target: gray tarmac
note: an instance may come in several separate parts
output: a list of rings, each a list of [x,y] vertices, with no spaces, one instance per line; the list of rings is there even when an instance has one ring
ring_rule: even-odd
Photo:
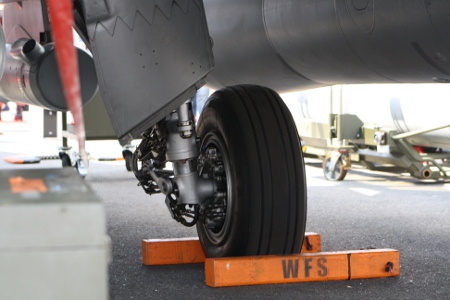
[[[355,250],[369,247],[380,248],[392,248],[400,251],[401,260],[400,277],[393,278],[358,280],[216,288],[206,286],[202,264],[148,267],[141,264],[141,240],[155,238],[196,237],[195,228],[186,228],[172,220],[161,196],[146,196],[131,172],[127,172],[123,161],[107,162],[91,161],[89,171],[85,181],[104,202],[107,214],[108,233],[112,241],[113,260],[109,269],[110,299],[277,299],[450,299],[450,181],[428,182],[420,181],[402,173],[373,172],[356,165],[342,182],[327,182],[322,175],[321,162],[315,159],[306,159],[306,169],[308,185],[308,212],[307,231],[321,233],[323,251]],[[15,125],[11,123],[0,123],[0,169],[61,168],[60,160],[45,160],[33,165],[12,165],[3,161],[4,156],[42,152],[55,155],[57,150],[54,146],[58,141],[45,141],[27,140],[27,130],[25,125]],[[106,147],[104,143],[92,143],[88,146],[100,152],[122,151],[118,145]]]

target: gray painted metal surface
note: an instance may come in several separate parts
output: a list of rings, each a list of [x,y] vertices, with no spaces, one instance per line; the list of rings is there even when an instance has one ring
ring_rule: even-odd
[[[4,6],[3,13],[3,22],[2,22],[4,33],[5,31],[6,42],[11,44],[21,38],[33,39],[37,41],[41,42],[41,33],[46,31],[44,20],[46,16],[42,12],[42,2],[39,0],[27,0],[20,3],[12,3]],[[15,2],[17,1],[0,1],[3,3]]]
[[[123,144],[138,136],[145,130],[167,115],[196,92],[214,65],[209,34],[213,40],[216,67],[207,79],[209,85],[214,88],[238,84],[258,84],[283,92],[340,83],[399,82],[450,82],[450,27],[448,21],[450,1],[399,0],[391,1],[359,0],[332,1],[286,0],[200,0],[152,1],[136,0],[130,1],[108,0],[95,1],[81,0],[84,8],[81,16],[85,22],[93,52],[103,97],[115,131]],[[22,2],[23,12],[19,12],[17,3],[7,5],[11,18],[6,17],[7,41],[27,35],[15,23],[28,27],[38,23],[40,30],[46,30],[45,17],[40,14],[36,0]],[[36,14],[26,23],[32,5],[36,5]],[[34,31],[30,35],[36,39],[38,35]]]
[[[214,88],[241,83],[254,83],[268,86],[280,92],[310,88],[316,86],[343,83],[446,82],[450,81],[450,27],[447,19],[450,14],[450,1],[401,0],[391,1],[359,0],[332,1],[326,0],[317,1],[301,0],[232,0],[228,1],[204,0],[210,33],[214,43],[215,69],[208,78],[208,84]]]
[[[57,130],[58,132],[57,123],[57,115],[56,111],[47,110],[43,110],[43,137],[57,137]]]
[[[88,1],[83,1],[86,23],[103,98],[115,131],[122,144],[139,137],[141,133],[153,125],[194,95],[197,89],[204,85],[204,79],[213,66],[210,38],[208,34],[202,1],[194,0],[159,1],[145,1],[141,0],[125,1],[104,0],[100,1]]]
[[[86,140],[116,140],[117,138],[110,120],[109,116],[107,112],[102,98],[99,90],[90,102],[83,107],[83,111],[85,127],[86,135]],[[74,124],[67,124],[67,132],[72,136],[70,137],[75,137],[75,128]]]

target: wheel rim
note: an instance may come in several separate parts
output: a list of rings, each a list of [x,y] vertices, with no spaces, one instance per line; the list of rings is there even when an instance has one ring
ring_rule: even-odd
[[[342,169],[340,159],[336,162],[336,165],[333,172],[330,169],[331,161],[331,157],[327,158],[324,164],[324,173],[326,178],[330,180],[336,180],[340,177]]]
[[[217,160],[206,159],[204,163],[205,167],[203,170],[202,175],[206,174],[211,178],[213,178],[220,192],[226,192],[226,196],[222,198],[225,207],[223,210],[225,214],[222,223],[218,226],[211,228],[211,226],[207,226],[205,222],[201,224],[207,237],[212,244],[219,245],[227,240],[231,227],[232,220],[233,194],[232,189],[233,183],[230,170],[230,163],[227,149],[221,137],[213,133],[209,133],[202,141],[201,150],[201,156],[205,155],[206,152],[214,148],[217,152]],[[212,167],[216,166],[221,163],[223,166],[223,175],[217,176],[214,172]]]

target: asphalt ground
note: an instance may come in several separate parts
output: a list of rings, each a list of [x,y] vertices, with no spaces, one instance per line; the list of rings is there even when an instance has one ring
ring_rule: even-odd
[[[217,288],[206,287],[203,264],[152,267],[141,265],[141,240],[152,238],[196,237],[195,228],[185,228],[172,220],[161,196],[149,196],[144,193],[131,172],[127,172],[123,161],[101,162],[92,160],[85,181],[104,202],[107,214],[108,233],[112,241],[113,260],[109,270],[110,299],[324,299],[450,299],[450,181],[420,181],[402,173],[373,172],[356,165],[342,182],[328,182],[323,178],[320,160],[306,159],[306,169],[308,185],[308,211],[307,230],[321,234],[323,251],[357,250],[367,247],[399,249],[401,258],[401,276],[394,278],[269,285]],[[3,157],[20,154],[39,155],[43,153],[57,154],[58,140],[45,140],[30,137],[26,123],[0,122],[0,169],[61,168],[60,160],[45,160],[33,165],[12,165],[3,161]],[[121,153],[120,147],[113,140],[111,145],[101,142],[88,144],[88,150]]]

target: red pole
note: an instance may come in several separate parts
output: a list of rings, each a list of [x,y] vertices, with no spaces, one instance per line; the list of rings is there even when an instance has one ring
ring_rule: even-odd
[[[73,27],[74,23],[73,14],[72,0],[47,0],[48,7],[53,38],[54,39],[56,55],[61,79],[66,100],[68,107],[73,116],[74,120],[75,128],[78,139],[80,153],[86,168],[88,164],[85,148],[85,133],[80,84],[77,53],[74,45],[73,36]]]

